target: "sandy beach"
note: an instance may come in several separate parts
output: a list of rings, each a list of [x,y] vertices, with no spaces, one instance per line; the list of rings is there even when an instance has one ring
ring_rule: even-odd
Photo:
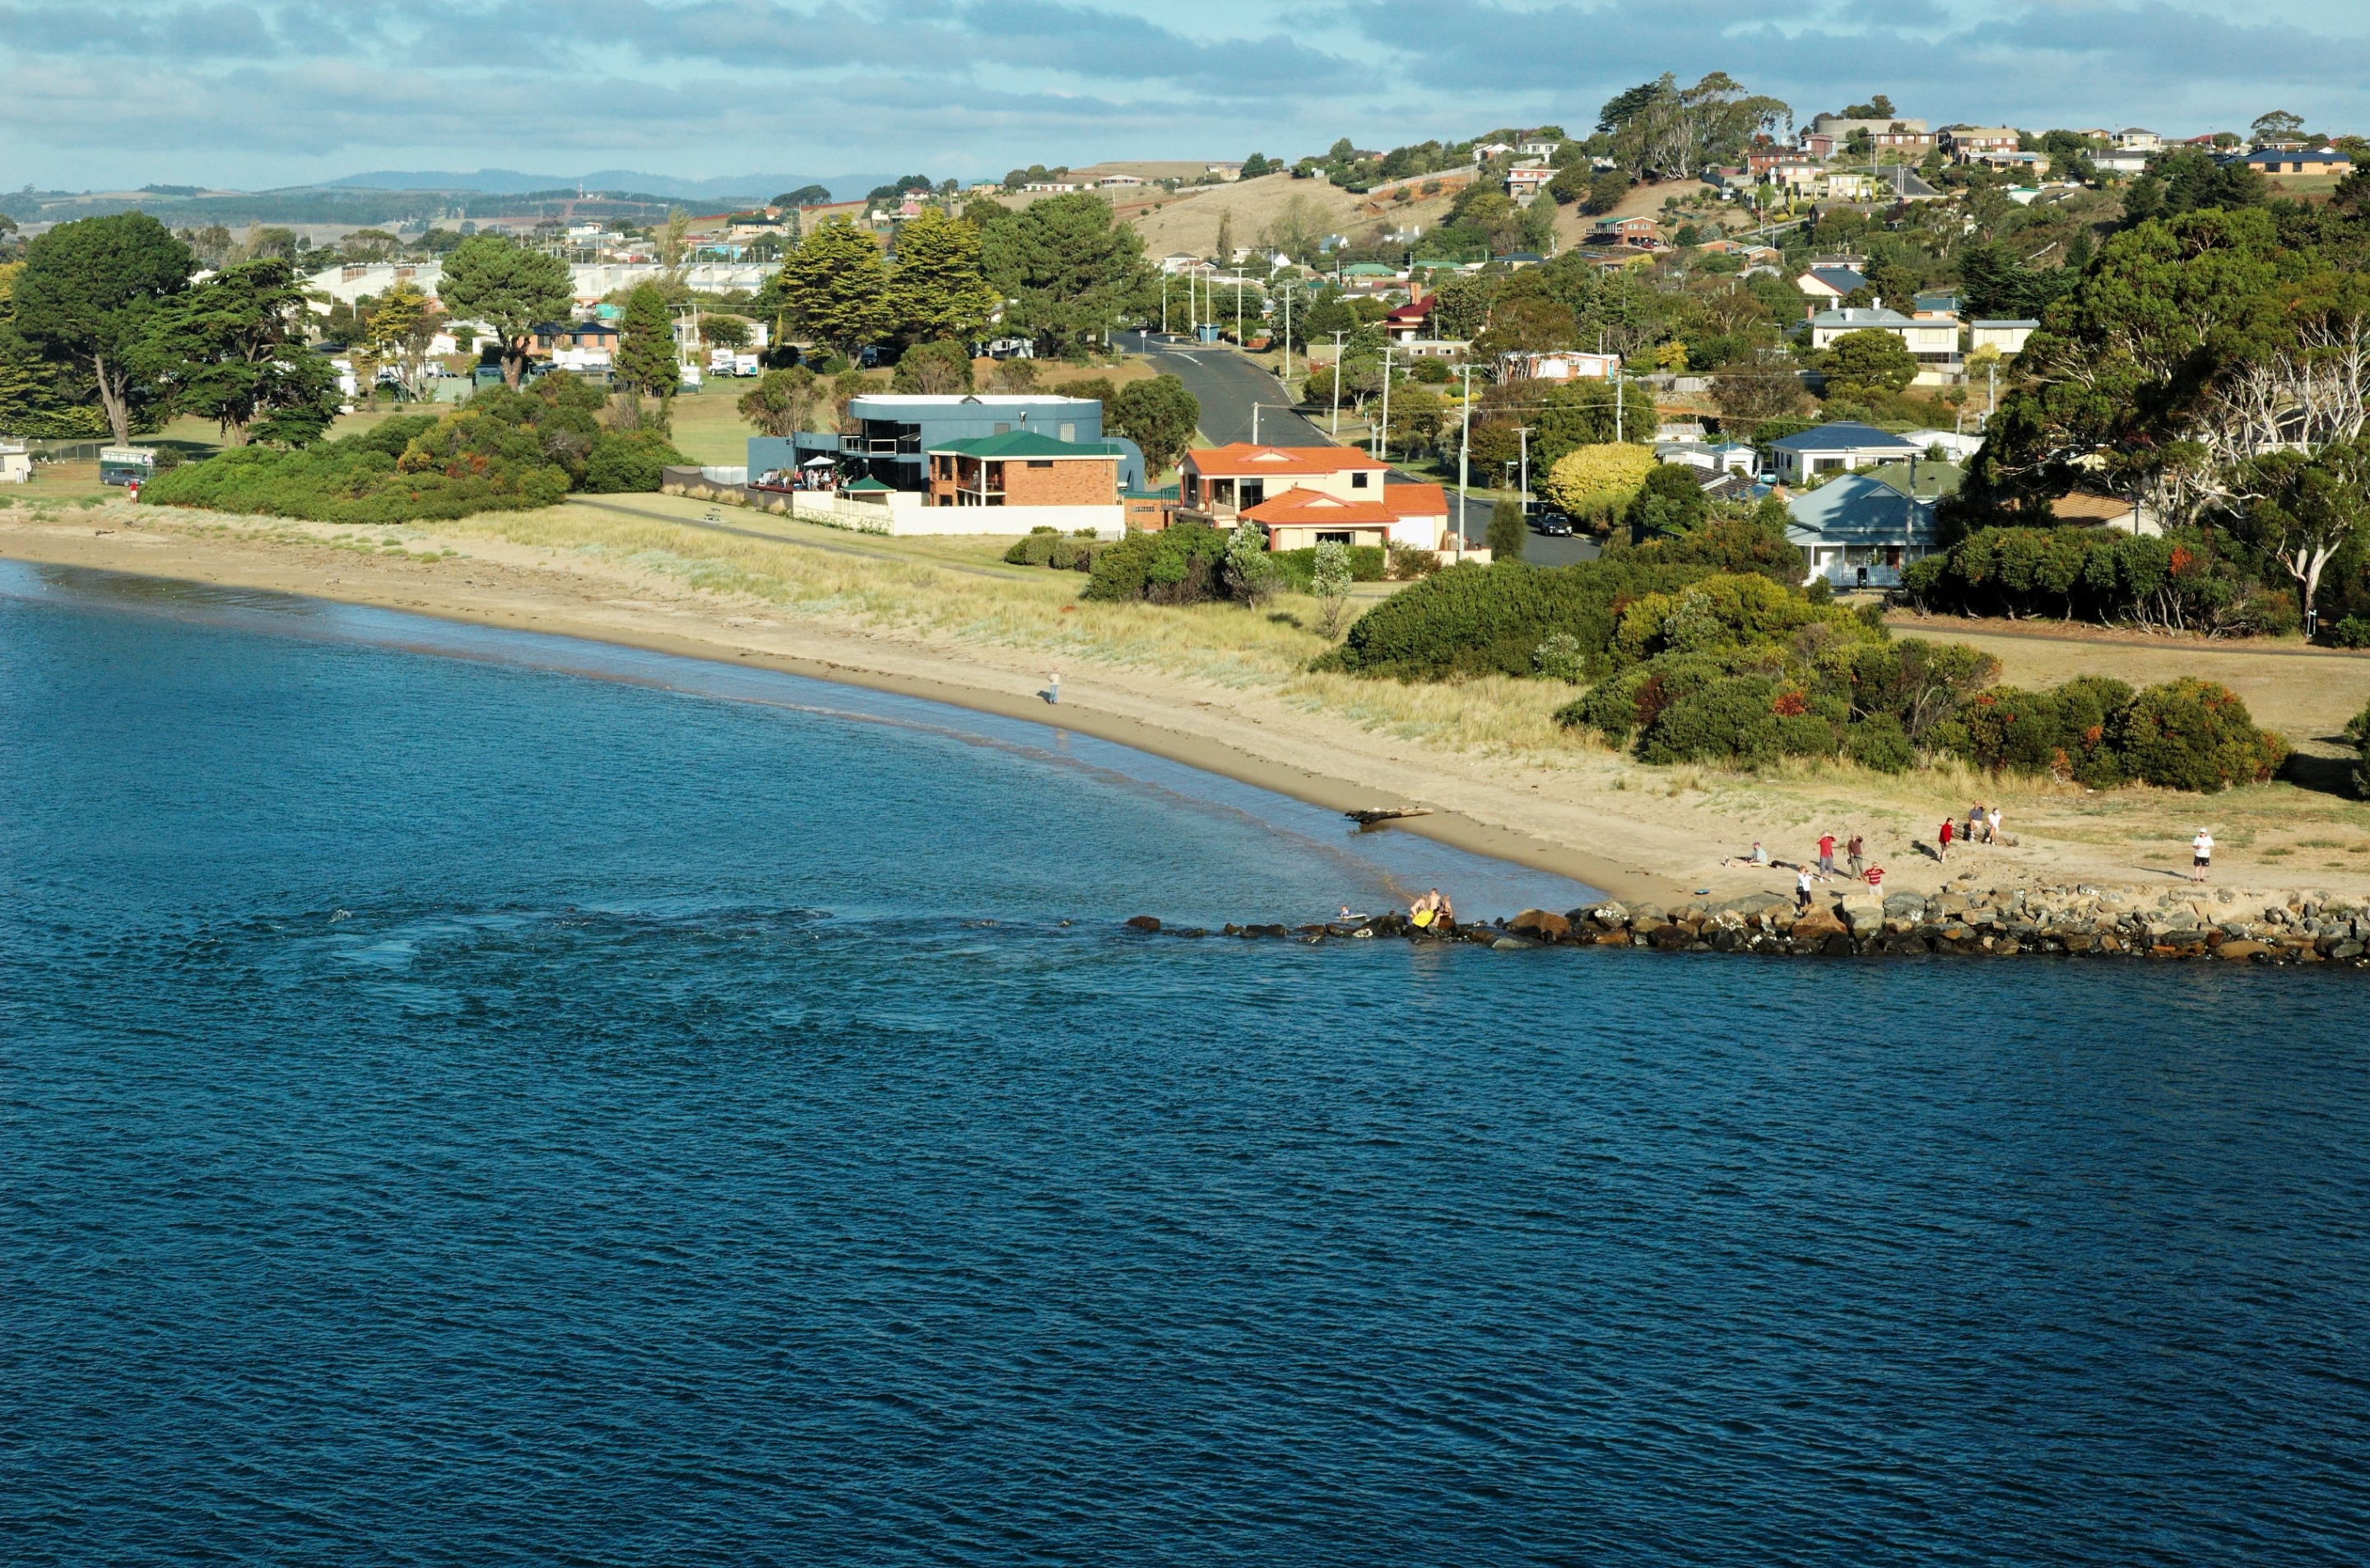
[[[1778,860],[1809,858],[1819,833],[1863,831],[1891,886],[1927,890],[1972,868],[1991,881],[2139,886],[2161,891],[2185,870],[2188,835],[2242,807],[2273,824],[2307,813],[2314,859],[2219,824],[2221,882],[2370,891],[2370,807],[2280,784],[2205,799],[2138,790],[2104,803],[2074,787],[1918,774],[1896,781],[1838,768],[1754,778],[1649,768],[1575,738],[1501,745],[1462,744],[1341,698],[1214,665],[1200,674],[1167,665],[1106,633],[1050,651],[1040,634],[910,623],[845,589],[873,575],[933,581],[949,573],[1004,581],[1060,625],[1113,609],[1072,604],[1084,577],[1002,567],[984,545],[919,557],[884,541],[662,497],[615,497],[571,504],[596,542],[567,549],[510,536],[485,519],[402,530],[402,549],[352,539],[353,531],[109,504],[80,509],[0,509],[0,557],[326,598],[471,623],[560,634],[890,690],[1093,735],[1334,809],[1424,808],[1397,829],[1579,879],[1625,899],[1672,902],[1694,894],[1791,889],[1789,873],[1720,864],[1760,840]],[[789,605],[682,567],[681,550],[759,538],[769,555],[841,573],[837,593]],[[1963,812],[1970,786],[2005,801],[2019,846],[1973,850],[1939,867],[1920,848],[1943,811]],[[656,524],[692,541],[667,556],[598,547],[599,529]],[[2370,660],[2341,660],[2334,673],[2370,688]],[[2361,696],[2330,692],[2331,712]],[[1058,668],[1060,705],[1044,696]]]

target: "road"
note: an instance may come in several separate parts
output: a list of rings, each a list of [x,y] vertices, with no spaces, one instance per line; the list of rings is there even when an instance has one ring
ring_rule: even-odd
[[[1175,335],[1139,332],[1122,335],[1122,345],[1127,351],[1149,356],[1163,372],[1177,375],[1201,405],[1201,432],[1215,445],[1251,441],[1257,405],[1257,438],[1261,444],[1286,447],[1325,446],[1337,444],[1320,425],[1291,409],[1288,394],[1275,377],[1226,347],[1201,345]],[[1526,545],[1525,558],[1539,565],[1557,566],[1596,557],[1595,542],[1584,539],[1551,539],[1533,533]],[[1463,513],[1463,532],[1469,544],[1484,543],[1494,503],[1490,499],[1467,498]],[[1428,482],[1421,476],[1394,469],[1399,480]],[[1452,488],[1448,498],[1453,512],[1458,504]]]

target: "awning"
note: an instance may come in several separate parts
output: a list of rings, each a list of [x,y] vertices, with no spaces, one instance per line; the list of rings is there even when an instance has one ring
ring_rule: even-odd
[[[819,456],[806,461],[801,466],[806,467],[830,467],[835,465],[835,459],[826,456]]]

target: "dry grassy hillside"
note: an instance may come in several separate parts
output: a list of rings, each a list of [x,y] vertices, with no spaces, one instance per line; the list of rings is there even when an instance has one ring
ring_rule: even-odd
[[[1711,189],[1702,182],[1693,179],[1635,185],[1611,216],[1623,217],[1641,215],[1659,218],[1665,200],[1674,197],[1684,200]],[[1557,231],[1559,247],[1566,248],[1584,243],[1600,216],[1582,214],[1576,203],[1558,208]],[[1706,225],[1719,218],[1733,223],[1746,215],[1731,209],[1723,208],[1697,216],[1695,221]]]
[[[1361,197],[1318,180],[1296,180],[1282,173],[1167,200],[1164,204],[1133,218],[1154,257],[1179,251],[1206,256],[1214,251],[1221,217],[1230,213],[1236,245],[1250,246],[1297,200],[1310,204],[1326,232],[1357,235],[1382,224],[1393,227],[1411,222],[1429,228],[1442,222],[1457,190],[1470,178],[1469,171],[1448,171],[1386,185]],[[1437,182],[1441,188],[1430,197],[1421,195],[1423,186]],[[1395,198],[1403,188],[1413,199],[1402,203]]]

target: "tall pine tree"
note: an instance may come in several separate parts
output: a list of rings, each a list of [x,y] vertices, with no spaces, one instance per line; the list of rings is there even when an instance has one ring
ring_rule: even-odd
[[[663,398],[672,396],[681,384],[673,337],[672,315],[663,291],[647,280],[628,291],[622,311],[615,376],[623,386],[640,395]]]
[[[949,339],[967,346],[979,338],[1003,301],[983,274],[980,231],[970,223],[932,207],[903,224],[896,236],[897,265],[889,285],[897,332],[910,343]]]

